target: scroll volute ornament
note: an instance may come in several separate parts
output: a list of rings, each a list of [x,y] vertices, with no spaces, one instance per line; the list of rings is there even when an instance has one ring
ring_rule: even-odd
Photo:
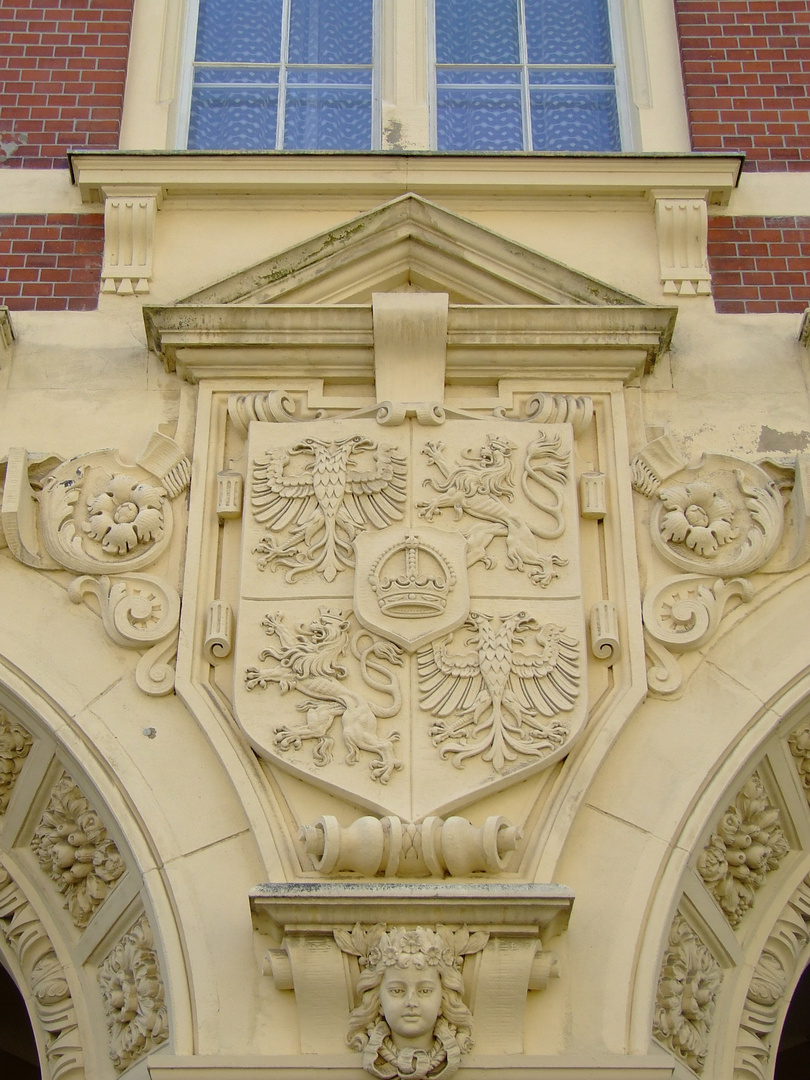
[[[113,574],[141,570],[155,562],[168,546],[173,526],[171,499],[187,488],[191,468],[181,448],[168,437],[156,432],[135,462],[125,464],[114,450],[99,450],[56,464],[48,473],[36,480],[36,492],[31,485],[30,459],[23,449],[9,452],[2,505],[3,528],[11,551],[23,563],[45,569],[63,568],[82,574]]]

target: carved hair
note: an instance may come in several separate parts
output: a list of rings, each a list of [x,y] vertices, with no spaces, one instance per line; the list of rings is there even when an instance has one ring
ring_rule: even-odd
[[[385,972],[390,968],[436,968],[441,984],[441,1010],[434,1029],[434,1066],[427,1076],[449,1076],[457,1067],[459,1054],[468,1052],[473,1046],[473,1016],[462,999],[463,983],[456,955],[452,946],[452,936],[421,927],[413,929],[394,928],[382,934],[378,942],[368,950],[365,969],[358,980],[357,991],[362,997],[361,1003],[350,1013],[346,1040],[348,1045],[364,1055],[363,1067],[374,1076],[395,1077],[400,1075],[394,1064],[387,1064],[384,1045],[391,1035],[382,1010],[380,989]]]

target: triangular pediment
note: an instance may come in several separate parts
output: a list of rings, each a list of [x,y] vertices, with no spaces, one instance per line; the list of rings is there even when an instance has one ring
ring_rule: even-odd
[[[639,305],[639,300],[412,194],[407,194],[178,301],[182,305],[368,304],[374,292],[420,291],[449,293],[450,304],[563,305]]]

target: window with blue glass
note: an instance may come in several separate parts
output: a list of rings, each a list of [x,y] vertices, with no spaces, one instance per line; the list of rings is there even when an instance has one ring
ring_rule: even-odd
[[[443,151],[609,151],[622,149],[608,0],[435,0],[435,147]]]
[[[193,149],[219,149],[364,150],[374,146],[374,0],[199,0],[187,145]]]

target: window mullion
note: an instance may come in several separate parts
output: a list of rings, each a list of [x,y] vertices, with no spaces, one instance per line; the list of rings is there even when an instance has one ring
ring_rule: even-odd
[[[287,75],[289,56],[289,50],[291,7],[292,0],[283,0],[282,13],[281,40],[278,89],[276,138],[275,149],[279,150],[284,148],[286,112],[287,80]]]
[[[525,0],[517,0],[518,6],[518,21],[519,57],[521,68],[521,106],[524,150],[533,150],[530,108],[528,57],[528,51],[526,25]]]

